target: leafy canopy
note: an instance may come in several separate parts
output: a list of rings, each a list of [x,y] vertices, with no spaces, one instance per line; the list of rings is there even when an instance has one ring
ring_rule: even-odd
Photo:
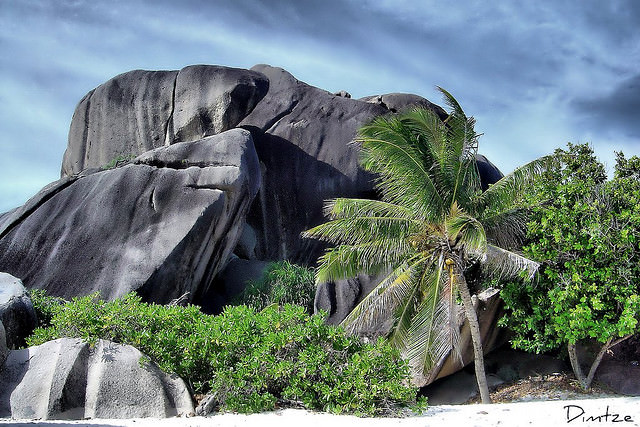
[[[573,344],[584,339],[593,339],[602,343],[639,332],[640,311],[640,159],[636,157],[628,159],[618,152],[614,178],[608,181],[602,164],[598,162],[590,146],[569,144],[567,150],[556,149],[554,164],[544,175],[532,196],[536,206],[528,226],[529,243],[525,248],[526,255],[544,264],[536,284],[511,283],[503,288],[502,295],[509,310],[503,322],[515,332],[514,347],[538,353],[555,349],[565,344]]]

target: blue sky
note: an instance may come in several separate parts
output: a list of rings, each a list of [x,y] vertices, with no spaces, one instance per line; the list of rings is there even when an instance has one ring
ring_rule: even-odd
[[[72,114],[78,101],[93,88],[117,74],[134,69],[176,69],[199,63],[248,68],[260,62],[285,68],[300,80],[330,91],[346,90],[356,97],[393,92],[413,92],[440,104],[436,84],[452,92],[467,113],[477,118],[477,130],[484,133],[479,147],[504,173],[570,142],[591,142],[598,156],[612,169],[615,149],[629,155],[640,154],[640,30],[640,2],[633,0],[466,1],[449,2],[425,0],[231,0],[225,1],[177,0],[0,0],[0,213],[21,204],[46,184],[58,178]]]

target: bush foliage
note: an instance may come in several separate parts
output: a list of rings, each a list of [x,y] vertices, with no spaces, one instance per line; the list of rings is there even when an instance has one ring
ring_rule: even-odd
[[[55,308],[49,328],[38,328],[28,340],[30,346],[61,337],[78,337],[88,340],[105,339],[137,347],[164,371],[176,373],[186,381],[195,393],[209,393],[214,395],[220,411],[254,412],[271,410],[279,406],[301,406],[310,409],[371,415],[380,414],[415,403],[416,389],[408,386],[409,371],[393,349],[383,342],[366,343],[355,337],[347,336],[342,329],[325,324],[321,316],[309,316],[302,307],[287,305],[281,307],[271,306],[260,312],[245,306],[230,306],[219,316],[204,315],[196,306],[181,307],[146,304],[132,293],[123,298],[112,302],[101,301],[95,295],[75,299],[65,305]]]
[[[510,314],[502,321],[515,332],[514,347],[538,353],[552,350],[567,344],[571,356],[575,357],[575,344],[581,340],[597,340],[605,351],[616,342],[639,331],[640,307],[640,165],[640,158],[627,159],[619,153],[613,180],[607,180],[604,167],[595,157],[589,145],[569,145],[569,150],[556,150],[556,166],[547,171],[533,197],[537,206],[528,225],[529,244],[524,248],[526,256],[542,263],[538,282],[528,284],[514,283],[505,286],[501,293]],[[597,368],[598,359],[592,369]]]
[[[282,305],[291,304],[305,307],[308,313],[313,313],[313,304],[316,288],[314,270],[285,261],[278,261],[268,264],[263,275],[259,280],[249,281],[246,288],[234,301],[234,305],[247,305],[257,310],[261,310],[272,304]]]

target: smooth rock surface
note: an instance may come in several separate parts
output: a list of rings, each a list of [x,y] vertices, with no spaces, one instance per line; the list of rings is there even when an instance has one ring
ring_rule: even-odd
[[[37,317],[33,306],[25,288],[21,280],[7,273],[0,272],[0,321],[4,325],[5,345],[10,349],[19,348],[25,344],[25,338],[28,337],[37,325]]]
[[[251,71],[225,67],[205,65],[196,65],[183,68],[177,75],[175,91],[174,110],[170,132],[171,143],[186,141],[194,141],[204,137],[214,135],[233,128],[249,113],[266,93],[269,85],[267,78],[261,74]]]
[[[350,144],[359,128],[376,116],[389,113],[389,108],[377,104],[335,95],[302,82],[283,69],[264,65],[257,65],[251,69],[269,77],[269,91],[240,125],[252,131],[263,170],[263,186],[250,211],[248,222],[255,230],[257,239],[256,254],[258,259],[286,259],[311,266],[324,249],[319,243],[299,237],[301,232],[324,221],[322,210],[325,200],[337,197],[375,197],[371,175],[359,168],[357,148]],[[412,105],[420,99],[437,109],[443,110],[416,95],[397,100],[398,109],[407,103]]]
[[[7,356],[8,356],[9,350],[7,346],[5,329],[3,325],[2,321],[0,321],[0,372],[2,369],[5,361]]]
[[[11,351],[0,374],[0,417],[10,417],[16,419],[58,419],[166,417],[193,413],[193,403],[185,383],[178,377],[165,374],[152,364],[141,362],[142,354],[135,348],[102,340],[90,345],[79,339],[64,338],[26,349]]]
[[[20,277],[28,288],[43,288],[53,295],[67,298],[98,292],[103,298],[114,299],[136,289],[148,301],[166,303],[189,291],[192,298],[204,292],[235,246],[247,210],[260,185],[259,167],[251,136],[247,131],[236,129],[195,142],[175,144],[148,152],[122,167],[81,176],[52,195],[33,205],[28,214],[12,224],[0,240],[0,269]]]
[[[634,363],[627,363],[619,361],[607,360],[602,362],[597,371],[595,377],[596,381],[604,384],[617,393],[630,396],[640,396],[640,366],[637,361]]]
[[[88,93],[79,103],[74,113],[70,128],[68,146],[63,158],[62,176],[74,175],[88,168],[100,168],[119,158],[129,159],[155,148],[183,141],[194,141],[233,128],[253,107],[266,92],[268,85],[266,78],[257,73],[247,70],[218,66],[199,65],[186,67],[179,71],[152,71],[136,70],[118,75]]]

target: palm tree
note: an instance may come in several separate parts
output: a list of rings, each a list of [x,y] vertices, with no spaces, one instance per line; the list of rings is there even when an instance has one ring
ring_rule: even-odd
[[[475,119],[466,116],[457,101],[445,89],[439,88],[452,111],[444,122],[429,109],[415,109],[397,116],[379,117],[360,130],[355,142],[361,148],[361,163],[364,169],[378,174],[376,185],[382,200],[340,198],[327,202],[326,213],[330,221],[305,232],[305,236],[335,244],[320,259],[316,274],[317,283],[356,277],[359,273],[383,274],[384,278],[353,310],[342,323],[353,333],[371,328],[382,318],[392,317],[395,321],[388,338],[407,360],[415,373],[426,376],[436,363],[452,351],[461,359],[456,299],[460,297],[471,332],[477,381],[483,403],[490,403],[479,326],[465,274],[473,266],[481,265],[485,274],[501,278],[512,277],[525,272],[531,278],[539,265],[512,251],[520,245],[525,232],[526,211],[522,206],[522,196],[542,170],[548,158],[542,158],[523,166],[482,192],[476,160],[478,134],[474,130]]]

